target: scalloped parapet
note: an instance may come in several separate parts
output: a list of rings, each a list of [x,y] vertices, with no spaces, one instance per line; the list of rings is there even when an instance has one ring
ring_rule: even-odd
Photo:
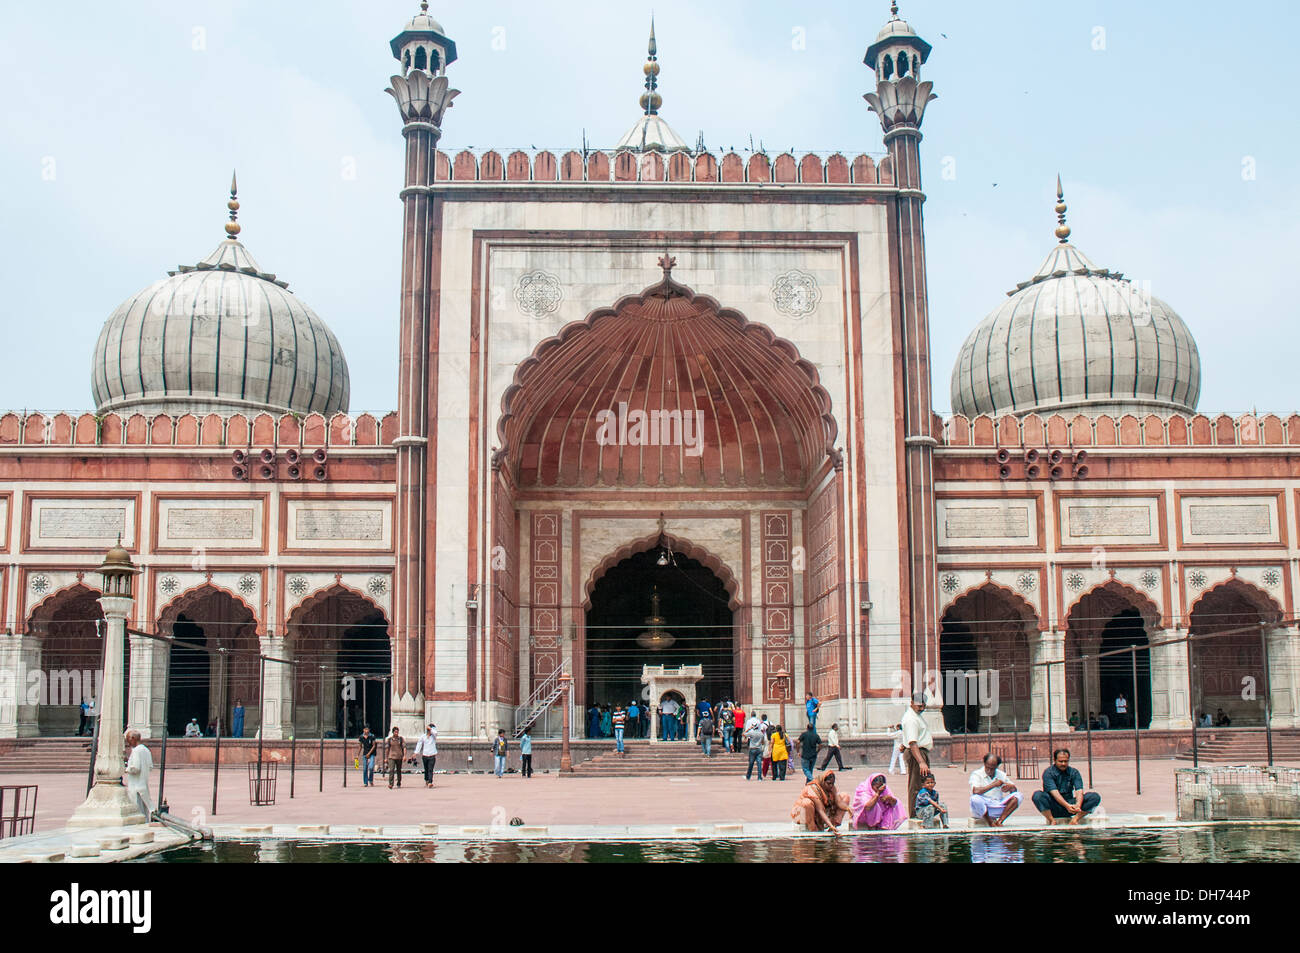
[[[439,151],[435,166],[438,180],[455,182],[608,183],[689,183],[766,185],[893,186],[893,177],[886,158],[862,154],[851,161],[841,154],[783,153],[771,157],[763,152],[750,153],[747,159],[735,151],[719,153],[604,151],[569,151],[558,156],[550,151],[511,150],[507,152],[462,150],[453,157]]]
[[[0,449],[10,446],[75,446],[79,447],[156,446],[229,448],[239,447],[378,448],[391,446],[398,433],[396,412],[381,415],[339,413],[327,418],[320,414],[296,415],[244,414],[168,415],[68,413],[11,412],[0,414]]]
[[[1031,413],[1019,418],[1009,415],[1001,417],[952,415],[942,419],[941,445],[947,447],[1008,447],[1180,447],[1231,446],[1240,448],[1300,446],[1300,412],[1284,417],[1272,414],[1210,415],[1122,415],[1117,418],[1108,415],[1054,414],[1044,417]]]

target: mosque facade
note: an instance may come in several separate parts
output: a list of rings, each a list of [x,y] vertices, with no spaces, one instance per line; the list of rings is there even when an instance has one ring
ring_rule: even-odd
[[[0,739],[68,733],[77,723],[76,699],[31,697],[28,686],[99,666],[97,565],[118,540],[140,570],[128,643],[128,721],[148,736],[180,731],[191,717],[229,722],[236,699],[246,702],[246,731],[277,740],[319,725],[398,724],[409,737],[434,720],[445,738],[477,738],[539,719],[567,675],[575,710],[640,697],[642,665],[701,665],[700,695],[770,709],[815,695],[846,738],[876,736],[898,720],[900,696],[923,684],[946,703],[931,716],[946,730],[1065,730],[1070,713],[1110,709],[1116,691],[1131,691],[1141,726],[1181,733],[1201,710],[1225,711],[1237,725],[1300,727],[1295,591],[1300,582],[1300,416],[1198,414],[1201,362],[1192,334],[1173,308],[1075,247],[1059,182],[1055,229],[1042,264],[1008,263],[1008,297],[972,330],[951,373],[951,416],[934,413],[921,173],[922,124],[936,93],[923,77],[931,48],[896,11],[866,50],[865,120],[880,123],[884,155],[718,154],[682,140],[665,120],[652,30],[639,119],[612,150],[441,152],[439,138],[473,97],[453,105],[456,44],[422,6],[390,45],[399,67],[389,82],[405,147],[399,352],[394,412],[350,415],[348,363],[328,324],[253,258],[240,236],[236,182],[218,247],[124,301],[105,322],[92,354],[93,411],[0,414],[0,670],[10,686],[0,704]],[[997,705],[957,703],[942,682],[951,671],[984,673]],[[364,693],[339,694],[336,679],[362,675]]]

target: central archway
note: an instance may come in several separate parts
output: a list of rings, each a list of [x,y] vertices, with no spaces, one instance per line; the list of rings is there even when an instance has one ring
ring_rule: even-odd
[[[700,561],[676,552],[666,565],[659,565],[662,550],[653,549],[627,556],[607,570],[594,584],[585,623],[585,694],[586,708],[643,701],[642,665],[701,665],[703,673],[696,697],[712,701],[735,696],[737,668],[731,600],[723,580]],[[666,620],[663,626],[675,639],[671,646],[657,651],[637,643],[637,637],[648,628],[646,620],[652,613],[652,598],[657,591],[661,616]]]

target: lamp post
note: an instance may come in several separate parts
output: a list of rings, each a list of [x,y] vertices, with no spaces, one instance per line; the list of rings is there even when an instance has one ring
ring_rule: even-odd
[[[570,706],[571,678],[570,674],[564,673],[559,678],[562,688],[562,735],[560,765],[560,772],[570,774],[573,770],[570,746]]]
[[[93,787],[67,823],[69,828],[113,827],[148,823],[147,819],[131,800],[122,782],[124,770],[124,743],[123,732],[125,705],[123,694],[124,655],[127,622],[133,606],[133,579],[138,571],[120,542],[109,550],[99,571],[103,577],[102,594],[98,601],[105,616],[102,693]]]
[[[783,667],[777,673],[778,684],[780,687],[781,705],[780,709],[781,717],[780,724],[785,731],[785,705],[789,691],[791,677],[788,671]]]

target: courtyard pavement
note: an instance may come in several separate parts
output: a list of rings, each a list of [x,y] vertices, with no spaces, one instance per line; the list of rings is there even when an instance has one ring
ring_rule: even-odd
[[[298,771],[294,799],[289,797],[289,774],[281,768],[275,805],[250,806],[245,765],[222,769],[216,814],[212,812],[212,770],[199,768],[174,768],[167,773],[165,796],[175,817],[201,826],[266,825],[414,826],[421,824],[500,826],[517,816],[530,826],[769,824],[789,824],[789,811],[802,785],[802,772],[793,764],[786,782],[746,781],[741,770],[735,777],[575,778],[541,773],[526,781],[514,773],[499,779],[492,775],[437,774],[433,789],[425,788],[420,774],[405,775],[402,788],[390,790],[377,776],[375,788],[362,787],[359,772],[349,771],[348,788],[342,788],[341,768],[326,768],[323,792],[318,790],[318,772],[310,768]],[[1169,759],[1142,763],[1142,795],[1136,794],[1132,762],[1095,760],[1091,788],[1101,792],[1106,815],[1175,815],[1174,771],[1191,766],[1190,762]],[[0,784],[39,784],[36,831],[59,829],[86,795],[84,772],[61,774],[0,775]],[[969,818],[967,777],[976,764],[972,761],[964,771],[961,764],[935,767],[938,790],[955,820]],[[850,793],[871,771],[859,766],[838,775],[840,789]],[[1042,820],[1028,803],[1013,815],[1009,826],[1043,826]],[[906,777],[890,776],[891,789],[905,798]],[[1017,781],[1022,792],[1039,789],[1039,781]],[[1074,761],[1088,784],[1087,760]],[[155,770],[151,786],[156,799],[159,773]]]

